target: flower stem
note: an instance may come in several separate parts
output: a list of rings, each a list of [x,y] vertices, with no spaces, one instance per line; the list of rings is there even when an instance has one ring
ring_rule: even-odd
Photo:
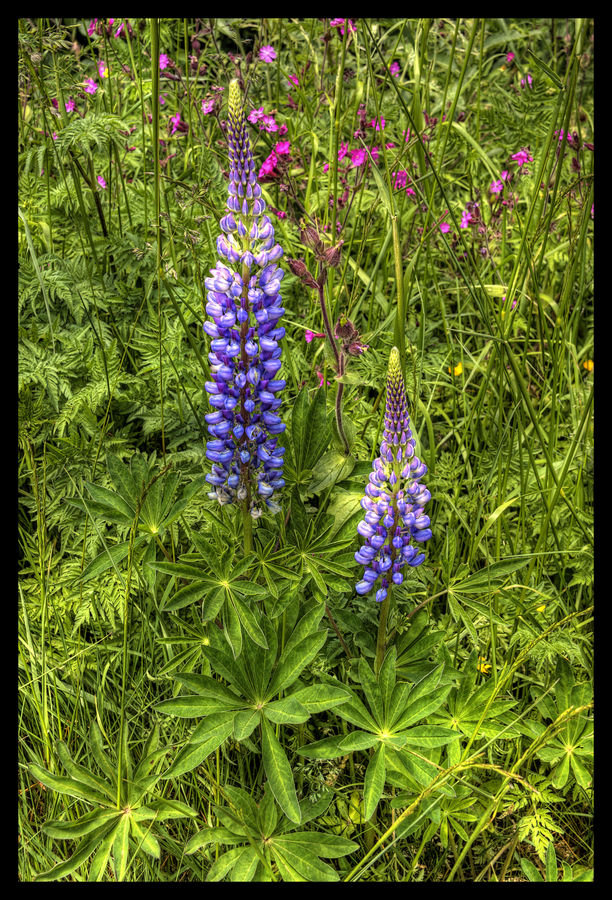
[[[331,327],[324,294],[324,283],[321,278],[322,267],[320,267],[317,282],[319,299],[325,331],[332,348],[334,354],[336,365],[336,374],[341,377],[344,373],[344,364],[343,353],[339,349]],[[344,384],[338,381],[337,388],[337,392],[335,404],[335,419],[338,432],[344,447],[344,452],[348,456],[350,452],[350,447],[344,430],[342,414],[342,399],[344,388]]]
[[[250,497],[246,497],[243,503],[242,509],[243,527],[244,549],[245,555],[252,551],[252,517],[250,513]]]
[[[380,615],[376,649],[376,655],[374,667],[374,674],[378,675],[384,659],[386,646],[387,630],[387,623],[392,589],[390,584],[385,598],[381,604]]]

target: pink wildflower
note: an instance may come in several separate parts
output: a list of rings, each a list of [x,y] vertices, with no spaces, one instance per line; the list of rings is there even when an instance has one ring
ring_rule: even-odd
[[[439,227],[442,233],[448,233],[450,230],[450,226],[447,222],[442,222]]]
[[[278,126],[273,116],[269,115],[264,115],[262,118],[263,128],[268,132],[274,132],[278,130]]]
[[[515,54],[511,51],[509,51],[506,56],[506,61],[509,63],[513,61],[515,56]]]
[[[202,113],[206,115],[210,114],[214,108],[214,97],[206,100],[202,100]]]
[[[71,97],[65,104],[66,111],[68,112],[72,112],[75,107],[75,103],[74,101]]]
[[[285,141],[277,142],[275,146],[275,152],[278,156],[289,155],[290,151],[291,144],[289,140]]]
[[[159,54],[159,66],[160,70],[163,70],[169,66],[170,62],[169,57],[164,53]]]
[[[364,164],[366,160],[366,155],[367,151],[363,148],[350,151],[351,161],[351,168],[355,168],[360,166]]]
[[[260,48],[258,56],[262,62],[269,63],[273,62],[276,58],[277,54],[272,45],[267,45]]]
[[[341,36],[344,36],[344,26],[347,21],[348,23],[349,31],[356,32],[355,22],[351,19],[339,18],[335,18],[330,21],[330,27],[335,27],[339,28]]]
[[[101,78],[109,78],[109,72],[108,67],[104,61],[99,61],[98,66],[98,73]]]
[[[278,161],[277,155],[272,151],[264,161],[259,171],[258,176],[259,178],[273,174]]]
[[[306,343],[311,343],[315,337],[320,338],[326,337],[323,333],[316,333],[312,331],[307,329],[305,333],[305,339]]]
[[[114,37],[116,37],[120,36],[120,35],[124,29],[124,23],[122,22],[117,29],[114,35]]]
[[[107,189],[107,185],[103,176],[101,175],[97,177],[97,180],[99,184],[103,189]]]
[[[390,74],[391,74],[395,77],[399,77],[400,71],[400,66],[398,62],[394,60],[389,67]]]
[[[286,124],[284,123],[282,124],[281,124],[278,130],[278,132],[279,136],[283,136],[287,133],[288,129]]]
[[[87,29],[87,34],[91,37],[95,31],[98,19],[96,18],[92,20],[91,20]]]
[[[263,107],[256,110],[252,110],[247,117],[248,121],[252,124],[256,124],[265,116],[264,112]]]
[[[371,127],[375,128],[376,131],[383,130],[385,127],[385,120],[381,115],[380,119],[373,119],[370,123]]]
[[[392,172],[392,176],[394,179],[393,184],[393,188],[404,188],[406,185],[407,177],[407,173],[405,170],[401,170],[397,172]]]
[[[503,181],[501,179],[491,183],[490,188],[491,193],[499,194],[503,191],[504,187]]]
[[[289,83],[294,85],[295,87],[299,86],[299,81],[298,76],[294,74],[295,75],[290,75],[288,78]]]
[[[519,167],[523,165],[527,162],[533,161],[533,158],[524,147],[521,150],[511,156],[511,160],[512,159],[516,161]]]
[[[92,79],[88,78],[85,83],[85,88],[86,92],[93,95],[97,91],[98,87],[97,83]]]
[[[171,134],[174,134],[179,128],[181,121],[180,112],[177,112],[177,114],[169,119],[172,124]]]

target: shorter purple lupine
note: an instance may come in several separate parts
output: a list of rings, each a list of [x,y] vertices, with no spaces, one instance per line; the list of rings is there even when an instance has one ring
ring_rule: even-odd
[[[388,371],[385,425],[379,456],[373,461],[373,469],[361,503],[366,515],[357,527],[358,533],[365,538],[365,543],[355,555],[355,560],[365,567],[362,579],[355,587],[360,596],[366,594],[380,581],[375,597],[378,602],[385,600],[391,583],[398,585],[403,581],[402,568],[407,564],[413,567],[420,565],[426,557],[418,548],[432,536],[429,517],[424,513],[424,507],[431,497],[430,491],[419,482],[428,468],[415,454],[415,441],[411,432],[405,388],[400,362],[399,352],[395,346],[391,351]]]

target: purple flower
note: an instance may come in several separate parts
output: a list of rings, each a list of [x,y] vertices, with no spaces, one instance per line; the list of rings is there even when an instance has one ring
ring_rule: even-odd
[[[170,62],[169,57],[164,53],[159,54],[159,66],[160,70],[163,70],[169,66]]]
[[[271,63],[276,59],[277,55],[275,50],[272,45],[267,45],[260,48],[258,56],[261,61],[267,63]]]
[[[400,364],[399,352],[395,346],[391,351],[387,379],[387,393],[384,430],[379,457],[374,460],[373,466],[361,505],[366,515],[357,527],[358,533],[365,538],[365,543],[355,555],[355,560],[365,567],[362,579],[356,586],[357,593],[365,595],[380,581],[376,594],[376,602],[382,602],[386,597],[391,583],[399,585],[403,580],[402,568],[407,564],[415,568],[423,562],[425,554],[419,551],[419,546],[431,537],[430,520],[423,509],[431,497],[430,491],[419,482],[428,469],[415,454],[415,442],[410,427],[405,387]]]
[[[264,505],[274,513],[280,509],[272,497],[285,483],[282,477],[284,448],[278,445],[278,436],[286,429],[277,413],[281,403],[279,395],[286,383],[279,377],[281,349],[280,344],[286,330],[278,323],[283,314],[280,287],[284,272],[276,265],[283,251],[275,241],[275,235],[257,179],[238,80],[230,82],[227,128],[230,172],[226,215],[220,221],[221,233],[216,241],[220,258],[206,280],[208,319],[203,329],[210,338],[211,381],[204,384],[212,411],[205,416],[211,438],[207,444],[206,456],[212,463],[212,471],[206,477],[212,488],[209,497],[222,503],[235,502],[246,505],[255,519],[261,515]]]
[[[87,93],[91,94],[95,94],[98,88],[97,82],[90,78],[88,78],[85,83],[85,89]]]

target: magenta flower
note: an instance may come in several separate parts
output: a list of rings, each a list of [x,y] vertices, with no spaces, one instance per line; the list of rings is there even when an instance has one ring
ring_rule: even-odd
[[[279,136],[283,136],[287,133],[288,129],[286,124],[284,123],[282,124],[281,124],[278,130],[278,132]]]
[[[311,343],[315,337],[320,338],[324,338],[326,334],[320,333],[316,333],[312,331],[307,329],[305,333],[305,339],[306,343]]]
[[[351,161],[351,168],[355,168],[360,166],[364,164],[366,160],[367,152],[364,148],[361,148],[350,151]]]
[[[97,83],[92,79],[88,78],[85,83],[85,88],[86,92],[93,95],[97,91],[98,87]]]
[[[393,182],[393,188],[397,189],[406,187],[407,177],[407,173],[405,170],[401,170],[397,172],[392,172]]]
[[[391,74],[395,77],[399,77],[400,73],[400,66],[398,62],[394,60],[389,67],[390,74]]]
[[[468,227],[471,221],[471,217],[468,210],[463,210],[460,225],[461,228],[464,229]]]
[[[331,27],[339,28],[340,34],[344,37],[344,27],[345,23],[349,23],[348,24],[349,31],[356,32],[355,21],[351,19],[339,18],[335,18],[329,22]]]
[[[171,134],[173,134],[179,129],[181,122],[181,117],[178,111],[176,115],[170,118],[170,122],[172,123],[172,127]]]
[[[508,63],[512,62],[515,56],[515,54],[511,51],[507,53],[506,60]]]
[[[97,177],[97,180],[101,188],[106,189],[107,185],[103,176],[101,175]]]
[[[65,103],[65,107],[67,112],[72,112],[75,108],[75,103],[73,99],[69,97],[69,100]]]
[[[378,119],[374,118],[370,123],[371,127],[375,128],[376,132],[385,128],[385,120],[382,116]]]
[[[286,140],[286,141],[277,142],[275,146],[275,152],[278,156],[289,155],[291,145],[290,141]]]
[[[108,67],[104,61],[98,61],[98,73],[101,78],[109,78],[109,72]]]
[[[519,167],[523,165],[527,162],[533,161],[533,158],[524,147],[521,150],[511,156],[511,160],[512,159],[516,161]]]
[[[259,171],[258,176],[260,178],[267,176],[271,176],[275,174],[275,168],[278,162],[277,156],[273,151],[264,161]]]
[[[169,66],[170,62],[169,57],[164,53],[159,54],[159,66],[160,70],[163,70]]]
[[[503,181],[501,179],[491,183],[490,188],[490,192],[495,194],[499,194],[503,191],[504,187]]]
[[[124,23],[122,22],[117,29],[114,35],[114,37],[116,37],[120,36],[120,35],[124,29]]]
[[[264,128],[268,133],[278,131],[278,126],[273,116],[271,115],[264,115],[261,120]]]
[[[92,20],[91,20],[87,30],[88,35],[91,37],[95,31],[98,19],[96,18]]]
[[[260,48],[258,56],[262,62],[269,63],[273,62],[276,58],[277,54],[272,45],[267,45]]]
[[[252,110],[247,117],[247,120],[252,124],[256,124],[262,119],[264,115],[264,110],[261,106],[258,110]]]
[[[207,115],[213,112],[214,106],[214,101],[215,103],[214,97],[206,100],[202,100],[202,113]]]
[[[298,76],[294,74],[295,75],[290,75],[288,78],[289,83],[295,86],[299,86],[299,81]]]
[[[439,227],[442,233],[448,233],[450,230],[450,225],[446,222],[442,222]]]

